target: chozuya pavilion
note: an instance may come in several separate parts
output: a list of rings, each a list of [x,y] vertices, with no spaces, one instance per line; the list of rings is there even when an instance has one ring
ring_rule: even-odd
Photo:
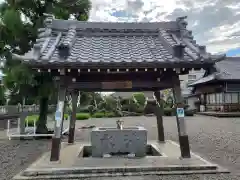
[[[64,20],[56,19],[51,15],[46,15],[45,27],[39,29],[38,39],[31,50],[25,54],[13,56],[40,73],[50,73],[55,76],[59,87],[58,109],[56,114],[60,112],[60,116],[56,115],[55,134],[52,140],[52,146],[50,158],[51,161],[58,161],[60,156],[61,132],[62,127],[65,95],[67,91],[71,93],[73,101],[73,109],[70,126],[68,143],[74,143],[75,122],[76,118],[76,91],[153,91],[157,101],[160,100],[160,90],[171,88],[173,89],[175,100],[175,106],[178,110],[182,110],[183,104],[183,100],[180,87],[179,75],[186,74],[192,69],[207,69],[213,66],[215,62],[223,60],[226,55],[212,55],[206,51],[206,47],[198,45],[194,39],[191,31],[186,29],[187,24],[186,17],[179,17],[175,21],[163,22],[135,23],[90,22],[82,22],[74,20]],[[183,113],[179,113],[176,119],[178,129],[181,157],[191,159],[188,136],[186,131]],[[159,143],[165,143],[164,131],[161,107],[156,112]]]

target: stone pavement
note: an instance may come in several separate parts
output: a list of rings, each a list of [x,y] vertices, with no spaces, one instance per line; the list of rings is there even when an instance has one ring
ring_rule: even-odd
[[[228,174],[202,174],[176,175],[160,176],[156,175],[140,176],[142,175],[127,177],[129,176],[117,177],[100,177],[82,178],[85,180],[239,180],[240,178],[240,118],[217,118],[206,116],[195,116],[193,117],[186,117],[187,131],[189,135],[190,145],[191,149],[203,158],[227,168],[232,173]],[[44,153],[50,149],[51,145],[51,141],[47,140],[37,140],[19,141],[15,140],[9,141],[3,138],[0,141],[0,180],[9,180],[20,171],[25,169]],[[90,129],[81,129],[82,126],[88,126],[92,125],[101,126],[116,126],[116,119],[107,119],[93,119],[85,121],[77,121],[76,133],[75,137],[77,141],[90,141]],[[148,140],[156,140],[157,138],[156,117],[126,117],[124,120],[124,126],[130,126],[137,125],[144,126],[148,131]],[[177,130],[175,117],[164,117],[164,124],[166,139],[170,139],[178,142]],[[68,139],[64,139],[65,142]],[[70,179],[71,177],[65,179]]]
[[[50,156],[50,152],[46,153],[24,171],[13,178],[17,180],[28,179],[50,179],[54,177],[61,179],[65,179],[70,177],[81,178],[104,176],[128,176],[141,174],[143,175],[156,174],[163,175],[170,174],[172,175],[177,174],[220,173],[228,172],[227,170],[217,165],[207,161],[192,152],[190,159],[180,159],[180,147],[174,142],[170,141],[166,141],[166,143],[159,143],[155,141],[150,141],[147,143],[156,149],[162,156],[148,156],[141,158],[126,158],[112,157],[100,158],[84,157],[80,156],[84,147],[90,147],[91,145],[87,142],[79,142],[69,146],[67,143],[62,143],[62,147],[59,162],[49,162]]]

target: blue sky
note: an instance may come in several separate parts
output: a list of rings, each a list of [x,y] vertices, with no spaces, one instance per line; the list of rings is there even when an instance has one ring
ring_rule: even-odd
[[[236,49],[229,50],[227,53],[226,52],[227,56],[240,56],[240,48],[238,48]]]

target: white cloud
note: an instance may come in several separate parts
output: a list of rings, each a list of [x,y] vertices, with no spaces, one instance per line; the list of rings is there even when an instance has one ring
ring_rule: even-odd
[[[148,22],[155,21],[174,20],[178,17],[187,15],[189,24],[188,29],[193,31],[195,38],[199,44],[207,45],[207,50],[214,53],[223,52],[233,48],[240,47],[240,5],[239,0],[169,0],[165,1],[159,0],[92,0],[92,8],[90,16],[90,21],[110,21],[108,22],[125,21],[127,22],[132,21],[150,21]],[[126,12],[121,17],[117,17],[112,14],[117,12]]]

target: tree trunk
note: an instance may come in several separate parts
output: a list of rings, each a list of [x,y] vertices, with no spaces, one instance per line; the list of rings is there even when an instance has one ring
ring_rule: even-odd
[[[41,134],[46,134],[48,133],[47,122],[48,107],[48,103],[49,99],[48,97],[42,97],[40,100],[40,105],[39,109],[40,107],[39,118],[37,124],[36,133]]]

